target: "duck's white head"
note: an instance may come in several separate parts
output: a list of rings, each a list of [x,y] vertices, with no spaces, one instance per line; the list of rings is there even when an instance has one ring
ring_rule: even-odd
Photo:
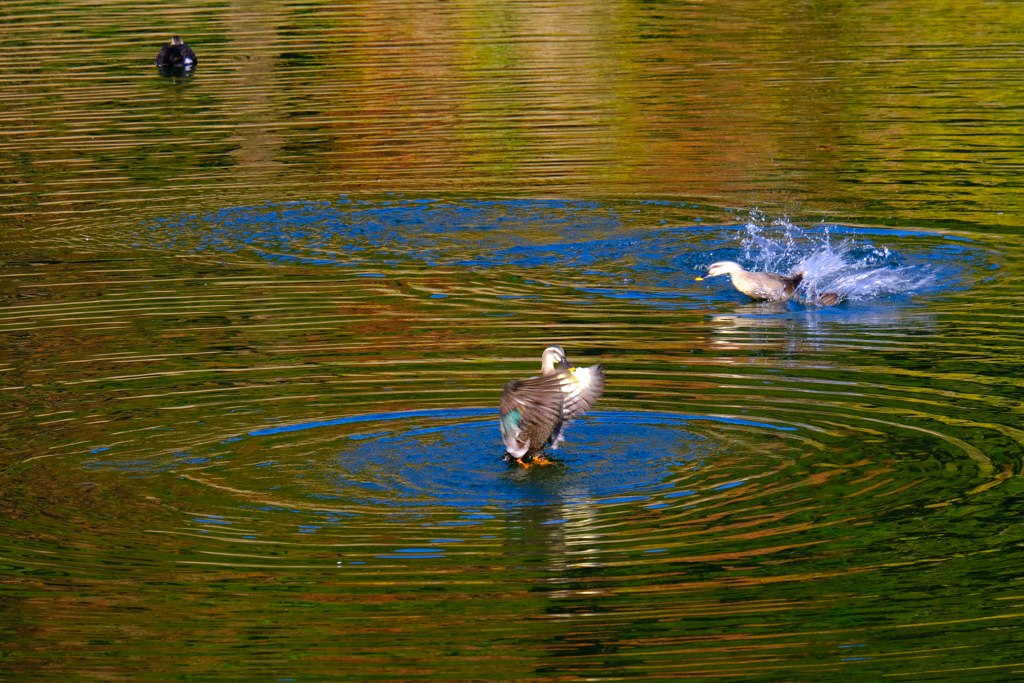
[[[546,375],[564,367],[568,367],[568,361],[566,360],[565,353],[561,346],[557,345],[550,345],[544,351],[542,355],[542,374]]]
[[[705,277],[713,277],[726,274],[739,273],[745,272],[743,268],[737,263],[732,261],[722,261],[711,264]],[[701,280],[705,278],[697,278],[697,280]]]

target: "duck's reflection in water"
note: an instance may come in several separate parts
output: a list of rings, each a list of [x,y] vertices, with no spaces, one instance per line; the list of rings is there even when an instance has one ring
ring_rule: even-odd
[[[729,312],[708,316],[707,321],[711,330],[711,348],[721,350],[765,349],[793,353],[819,352],[838,344],[868,344],[886,347],[903,339],[908,334],[918,335],[935,333],[935,317],[919,308],[906,306],[877,304],[867,307],[852,305],[826,308],[814,306],[807,307],[789,302],[764,302],[738,305]]]
[[[600,560],[601,549],[593,542],[602,537],[596,530],[598,523],[597,506],[574,494],[566,503],[526,506],[515,509],[508,518],[510,532],[506,541],[506,552],[522,556],[528,563],[543,571],[558,572],[586,566],[591,567],[603,566]],[[556,470],[557,464],[544,469]],[[550,476],[563,476],[554,471]]]

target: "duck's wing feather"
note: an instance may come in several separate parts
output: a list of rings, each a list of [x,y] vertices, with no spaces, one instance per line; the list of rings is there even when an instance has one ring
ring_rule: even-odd
[[[504,444],[508,453],[517,458],[523,457],[527,452],[540,450],[546,445],[547,437],[553,430],[557,431],[563,421],[563,406],[566,396],[563,386],[565,380],[562,373],[509,382],[504,388],[499,409],[499,424]],[[543,433],[542,443],[530,443],[539,433]]]
[[[805,277],[803,272],[799,272],[786,276],[779,276],[785,288],[786,296],[792,296]]]
[[[586,368],[575,368],[565,373],[567,381],[563,381],[563,389],[567,395],[562,415],[568,420],[586,413],[603,393],[605,382],[605,371],[599,363]]]
[[[586,368],[573,368],[559,375],[562,380],[562,389],[565,393],[561,422],[551,435],[550,440],[553,449],[557,449],[564,440],[565,429],[574,418],[584,414],[595,404],[598,398],[602,395],[605,383],[605,371],[599,363]]]

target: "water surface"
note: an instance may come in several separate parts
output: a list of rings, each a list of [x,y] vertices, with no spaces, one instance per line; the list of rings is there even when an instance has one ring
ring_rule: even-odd
[[[276,4],[136,10],[112,3],[10,3],[3,37],[0,151],[0,514],[0,677],[12,680],[680,680],[1012,679],[1020,675],[1021,559],[1022,380],[1019,89],[1019,12],[1006,5],[855,5],[829,9],[775,3],[556,5],[391,2],[343,6]],[[545,345],[559,342],[576,364],[604,363],[609,385],[593,412],[573,424],[553,466],[523,470],[504,463],[495,412],[504,383],[536,373]],[[752,303],[721,279],[694,281],[712,262],[729,258],[756,269],[806,273],[800,296],[784,304]],[[181,33],[200,57],[193,74],[161,78],[151,61],[171,33]],[[822,292],[840,293],[840,306],[821,306]]]

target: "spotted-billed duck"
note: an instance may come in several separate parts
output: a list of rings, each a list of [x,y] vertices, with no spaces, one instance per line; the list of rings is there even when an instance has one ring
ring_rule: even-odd
[[[552,345],[543,350],[541,376],[510,382],[505,386],[500,403],[500,428],[507,455],[526,468],[533,464],[550,464],[541,452],[547,445],[556,450],[563,442],[565,428],[572,419],[586,413],[602,394],[605,381],[605,371],[599,363],[586,368],[571,367],[561,346]]]

